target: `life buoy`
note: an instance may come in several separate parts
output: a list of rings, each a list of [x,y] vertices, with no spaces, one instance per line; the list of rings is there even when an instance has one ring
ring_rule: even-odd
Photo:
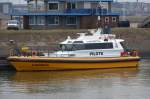
[[[37,52],[35,51],[33,51],[32,54],[32,56],[37,56]]]

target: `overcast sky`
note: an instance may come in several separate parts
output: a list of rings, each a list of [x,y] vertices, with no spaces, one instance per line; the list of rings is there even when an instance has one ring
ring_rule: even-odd
[[[0,2],[11,2],[19,4],[19,3],[23,4],[21,3],[26,3],[25,0],[0,0]],[[136,2],[137,0],[113,0],[115,1],[124,2],[128,2],[128,1],[132,2]],[[150,4],[150,0],[138,0],[140,2],[149,2]]]

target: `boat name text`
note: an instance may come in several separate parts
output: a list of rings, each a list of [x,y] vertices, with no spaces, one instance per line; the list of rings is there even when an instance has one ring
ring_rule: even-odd
[[[103,55],[103,52],[90,52],[90,56],[99,56]]]

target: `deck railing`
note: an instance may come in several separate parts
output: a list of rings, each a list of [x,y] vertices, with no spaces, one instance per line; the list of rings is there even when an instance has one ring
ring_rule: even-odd
[[[68,9],[64,12],[66,13],[75,14],[83,14],[96,15],[107,14],[108,10],[107,12],[107,9]]]
[[[50,46],[30,46],[22,47],[14,48],[10,49],[10,54],[8,55],[13,56],[26,56],[24,57],[33,56],[39,56],[44,57],[42,56],[47,57],[58,57],[57,51],[59,50],[57,46],[56,48],[57,45],[52,45]],[[69,52],[68,54],[63,54],[63,56],[61,56],[61,57],[65,56],[63,57],[69,56]],[[59,54],[59,58],[60,56],[62,54]],[[55,52],[57,53],[54,53]]]
[[[84,9],[67,9],[63,11],[58,11],[60,10],[51,12],[47,11],[37,12],[36,11],[30,12],[26,11],[20,12],[12,12],[11,15],[21,16],[22,15],[104,15],[108,13],[107,9],[102,9],[94,8],[86,9],[82,8]]]

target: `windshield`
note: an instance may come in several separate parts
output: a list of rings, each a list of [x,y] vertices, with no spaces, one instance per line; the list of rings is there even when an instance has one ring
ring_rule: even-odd
[[[18,24],[18,22],[14,20],[15,21],[9,21],[8,24]]]
[[[72,50],[73,46],[72,44],[61,44],[59,47],[60,50],[65,51],[72,51],[73,49]]]
[[[124,51],[129,51],[128,46],[127,48],[127,43],[123,42],[120,42],[121,46],[123,47]]]

